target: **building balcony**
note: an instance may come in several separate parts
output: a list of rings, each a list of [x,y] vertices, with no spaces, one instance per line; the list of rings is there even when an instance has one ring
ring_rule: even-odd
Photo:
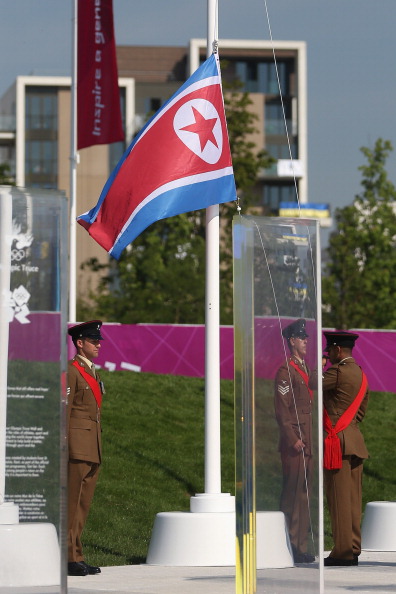
[[[0,145],[14,145],[16,136],[16,120],[15,116],[0,115]]]
[[[5,133],[10,133],[10,132],[15,134],[16,128],[16,118],[15,116],[7,115],[0,115],[0,132],[2,133],[7,132]]]

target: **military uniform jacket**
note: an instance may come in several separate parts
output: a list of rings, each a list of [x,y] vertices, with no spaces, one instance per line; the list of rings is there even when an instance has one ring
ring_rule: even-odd
[[[68,394],[67,417],[67,431],[68,439],[69,459],[81,460],[96,463],[101,463],[101,425],[100,410],[93,393],[87,382],[79,372],[73,365],[73,361],[77,361],[89,374],[95,377],[95,373],[90,368],[82,358],[77,355],[68,364]]]
[[[348,357],[339,363],[334,365],[324,372],[323,377],[323,404],[329,416],[333,426],[356,397],[361,386],[362,380],[362,372],[360,368],[352,357]],[[341,442],[341,450],[343,455],[354,455],[364,459],[369,456],[364,440],[363,436],[359,428],[359,423],[364,419],[369,397],[369,391],[368,388],[355,417],[347,428],[337,434]],[[328,434],[324,432],[324,438]]]
[[[298,365],[300,369],[304,371],[300,362],[297,358],[293,356],[280,367],[275,378],[275,411],[276,417],[280,430],[279,451],[287,451],[300,439],[305,443],[305,455],[312,455],[312,400],[307,386],[304,380],[294,367],[287,362],[291,360]],[[311,374],[308,368],[309,386],[316,387],[317,372]]]

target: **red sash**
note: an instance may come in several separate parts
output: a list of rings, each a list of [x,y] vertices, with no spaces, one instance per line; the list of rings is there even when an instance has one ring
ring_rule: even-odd
[[[324,441],[324,468],[331,470],[334,469],[338,469],[342,467],[342,460],[341,443],[337,434],[347,428],[357,413],[360,405],[365,395],[368,385],[367,378],[364,372],[362,370],[362,383],[358,393],[353,401],[341,416],[333,427],[329,416],[325,408],[323,412],[324,429],[328,434]]]
[[[101,407],[102,397],[101,390],[98,382],[92,375],[87,372],[83,366],[81,366],[76,360],[71,364],[77,369],[88,384],[92,391],[99,408]]]
[[[298,372],[303,379],[307,387],[311,401],[313,398],[313,391],[309,388],[308,384],[309,382],[309,378],[307,374],[301,369],[299,367],[293,360],[288,361],[292,367]]]

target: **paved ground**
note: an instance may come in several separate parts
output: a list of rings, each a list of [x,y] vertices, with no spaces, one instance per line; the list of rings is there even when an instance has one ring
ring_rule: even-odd
[[[68,578],[68,594],[218,594],[235,594],[235,570],[231,567],[166,567],[142,565],[115,567],[103,567],[101,575]],[[365,552],[361,555],[358,567],[347,568],[324,568],[325,594],[375,594],[396,593],[396,552]],[[278,570],[258,570],[257,575],[257,594],[319,594],[318,569],[311,565]],[[29,588],[4,588],[0,587],[0,594],[59,594],[59,587]]]

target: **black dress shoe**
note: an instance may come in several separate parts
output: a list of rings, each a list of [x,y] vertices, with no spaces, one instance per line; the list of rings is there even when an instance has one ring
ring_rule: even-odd
[[[330,556],[324,559],[324,566],[357,566],[358,564],[358,557],[356,556],[355,555],[353,559],[338,559]]]
[[[88,571],[88,574],[93,575],[101,573],[101,571],[100,567],[94,566],[88,564],[84,561],[83,561],[79,563],[84,566]]]
[[[68,562],[68,576],[85,576],[89,573],[88,569],[83,562]]]

